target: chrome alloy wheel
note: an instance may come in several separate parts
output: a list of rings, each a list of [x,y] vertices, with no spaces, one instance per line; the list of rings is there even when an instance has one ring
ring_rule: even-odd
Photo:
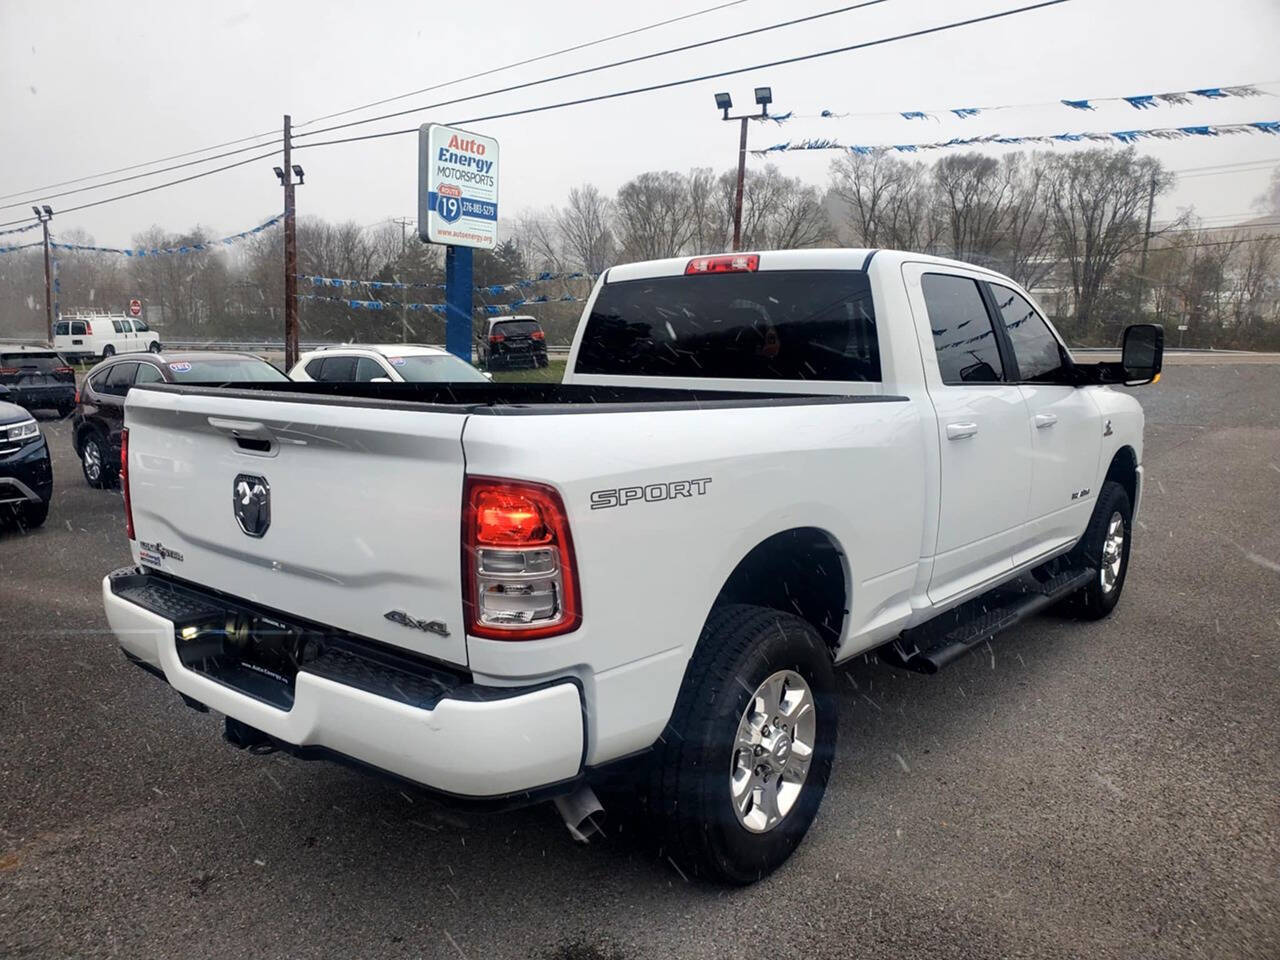
[[[1123,563],[1123,550],[1125,542],[1125,528],[1121,513],[1117,511],[1111,515],[1103,542],[1102,555],[1099,573],[1101,589],[1104,595],[1110,593],[1116,588]]]
[[[102,455],[97,442],[91,440],[84,445],[83,452],[85,473],[91,481],[97,481],[101,475],[102,469]]]
[[[809,773],[816,743],[816,709],[812,691],[802,675],[790,670],[781,670],[765,679],[750,698],[739,723],[730,769],[731,800],[739,822],[752,833],[766,833],[781,823],[794,807]]]

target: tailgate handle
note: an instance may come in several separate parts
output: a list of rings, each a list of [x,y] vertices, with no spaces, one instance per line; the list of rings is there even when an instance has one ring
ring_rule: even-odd
[[[214,429],[230,437],[240,450],[260,455],[273,455],[276,451],[275,437],[262,422],[237,420],[209,416],[208,423]]]

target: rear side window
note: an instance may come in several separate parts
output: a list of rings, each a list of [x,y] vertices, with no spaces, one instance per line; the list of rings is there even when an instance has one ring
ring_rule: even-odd
[[[960,276],[930,273],[923,276],[921,281],[940,371],[942,383],[957,385],[1003,381],[1004,373],[994,329],[976,280]]]
[[[993,283],[989,287],[1001,314],[1012,345],[1021,380],[1031,382],[1055,382],[1061,380],[1065,363],[1063,353],[1058,342],[1044,320],[1026,299],[1012,289]]]
[[[138,364],[134,362],[116,363],[109,369],[105,384],[105,392],[117,396],[124,396],[128,391],[129,387],[133,384]]]
[[[70,331],[71,335],[81,336],[86,335],[86,329],[84,321],[72,321],[70,327]]]
[[[126,332],[124,322],[119,320],[111,320],[115,333],[122,333]]]
[[[762,272],[656,278],[605,284],[595,302],[579,350],[575,372],[585,374],[775,380],[879,381],[881,373],[873,302],[866,273],[855,271],[767,271]]]
[[[320,380],[334,382],[349,382],[355,379],[356,358],[349,356],[332,356],[323,358],[320,370]]]

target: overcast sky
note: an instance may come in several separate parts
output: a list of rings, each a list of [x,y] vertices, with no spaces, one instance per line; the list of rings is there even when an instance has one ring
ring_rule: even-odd
[[[0,195],[278,129],[286,110],[297,125],[321,115],[708,7],[725,0],[651,0],[643,4],[574,0],[431,3],[409,0],[298,3],[0,0]],[[652,169],[727,168],[736,160],[737,125],[719,122],[712,95],[722,88],[749,107],[753,85],[772,85],[775,112],[868,112],[1035,103],[1275,81],[1268,89],[1280,94],[1280,0],[1071,0],[1058,6],[926,37],[613,101],[473,125],[501,141],[501,217],[562,201],[569,187],[589,180],[610,193],[633,174]],[[1024,5],[1033,0],[889,0],[876,6],[640,64],[363,126],[316,139],[445,122],[758,63],[869,40]],[[867,116],[752,127],[752,146],[811,135],[869,144],[929,141],[983,133],[1028,134],[1280,120],[1280,96],[1141,111],[1120,104],[1083,114],[1057,105],[1003,111],[964,121]],[[152,223],[173,231],[203,224],[219,235],[247,227],[279,210],[283,202],[271,168],[278,158],[56,219],[55,229],[85,228],[102,244],[121,245]],[[308,180],[298,192],[299,211],[367,224],[416,211],[417,136],[297,150]],[[713,13],[344,118],[356,119],[671,47],[842,6],[841,0],[745,1]],[[1186,178],[1157,211],[1158,218],[1191,204],[1214,225],[1249,213],[1270,172],[1256,171]],[[1280,138],[1258,135],[1143,146],[1174,170],[1280,157]],[[825,186],[832,153],[772,156],[783,171]],[[197,168],[48,201],[56,210],[195,172]],[[26,206],[0,212],[0,221],[22,215]]]

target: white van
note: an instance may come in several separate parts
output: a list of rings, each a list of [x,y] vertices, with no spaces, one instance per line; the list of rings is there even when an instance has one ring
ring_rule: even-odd
[[[54,326],[53,349],[70,358],[96,357],[103,358],[125,352],[159,352],[161,348],[159,333],[151,329],[142,318],[132,318],[123,314],[84,313],[64,315]]]

